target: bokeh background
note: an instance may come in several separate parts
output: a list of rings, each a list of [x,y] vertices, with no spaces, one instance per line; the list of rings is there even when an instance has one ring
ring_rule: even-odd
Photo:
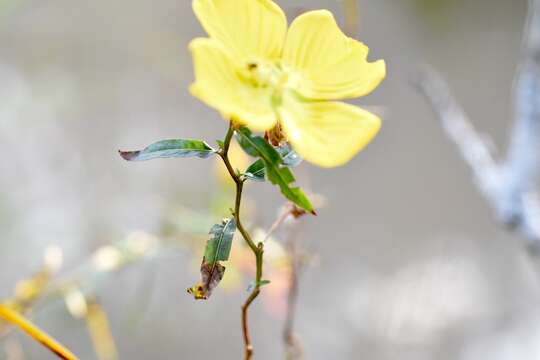
[[[384,117],[383,130],[372,144],[346,166],[328,171],[304,164],[299,171],[300,183],[327,198],[317,217],[306,218],[303,225],[305,246],[319,259],[302,275],[296,329],[304,345],[307,359],[423,360],[532,359],[540,358],[540,279],[536,260],[526,252],[522,240],[501,229],[491,211],[473,185],[470,172],[446,137],[427,103],[410,84],[419,66],[428,63],[441,71],[476,126],[491,137],[496,148],[505,150],[512,123],[511,93],[526,12],[526,0],[360,0],[358,36],[371,47],[371,59],[385,58],[388,69],[388,79],[372,94],[355,103],[372,106]],[[144,163],[126,163],[117,156],[117,149],[135,149],[163,138],[188,137],[212,140],[222,138],[228,124],[187,92],[193,73],[187,43],[203,32],[192,13],[189,0],[77,0],[0,0],[0,299],[10,297],[17,282],[39,269],[47,247],[54,243],[64,251],[64,272],[77,267],[95,250],[139,230],[159,234],[171,209],[186,208],[204,212],[209,208],[217,188],[215,165],[211,160],[163,160]],[[237,359],[242,354],[238,306],[245,297],[246,278],[236,292],[218,288],[209,302],[196,302],[184,292],[199,277],[193,252],[177,250],[102,278],[96,294],[108,315],[121,359]],[[32,318],[85,360],[97,358],[84,322],[72,318],[60,301],[36,311]],[[261,301],[253,307],[251,321],[257,359],[283,359],[282,313],[266,311]],[[252,209],[250,221],[262,227],[270,226],[282,201],[278,192],[268,184],[252,184],[247,190]],[[329,8],[343,25],[343,2],[332,0],[277,1],[291,18],[301,9]],[[53,359],[46,349],[18,334],[26,359]]]

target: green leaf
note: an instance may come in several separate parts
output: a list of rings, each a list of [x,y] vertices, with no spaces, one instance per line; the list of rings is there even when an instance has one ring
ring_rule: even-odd
[[[140,151],[119,151],[121,157],[128,161],[142,161],[160,158],[180,158],[193,157],[206,158],[217,152],[205,142],[200,140],[184,139],[174,139],[172,140],[163,140],[152,144]]]
[[[247,288],[247,291],[250,292],[254,289],[256,285],[256,281],[251,281],[253,282],[250,282]],[[269,280],[262,279],[259,283],[259,287],[262,287],[271,283],[271,281]]]
[[[252,133],[246,128],[244,127],[242,128],[236,132],[236,138],[238,143],[245,152],[249,155],[254,157],[258,157],[259,155],[257,149],[253,146],[251,142],[245,139],[239,131],[243,131],[248,130],[246,131],[250,134]]]
[[[264,162],[265,168],[266,176],[271,183],[279,186],[282,193],[286,198],[298,206],[309,212],[313,212],[313,207],[309,200],[302,190],[298,187],[289,187],[295,180],[294,176],[289,168],[283,166],[283,160],[279,152],[273,147],[267,143],[265,139],[259,136],[253,136],[248,128],[243,127],[237,130],[238,137],[240,138],[239,142],[244,143],[243,147],[245,146]]]
[[[275,149],[280,153],[282,158],[282,162],[284,166],[289,167],[295,167],[299,165],[303,160],[301,156],[293,150],[289,144],[286,144]],[[247,168],[244,174],[248,179],[255,181],[264,181],[266,173],[265,169],[264,160],[259,159]]]
[[[283,165],[289,167],[295,167],[299,165],[303,160],[301,156],[294,150],[292,149],[291,145],[287,143],[277,148],[277,149],[283,160]],[[244,151],[249,155],[255,157],[259,157],[258,152],[256,147],[251,142],[246,140],[242,135],[237,132],[236,137],[238,142]],[[263,139],[270,147],[271,145],[269,144]],[[245,127],[241,129],[248,129]]]
[[[227,261],[229,257],[231,249],[233,236],[236,230],[236,225],[235,221],[232,217],[231,219],[224,219],[221,224],[216,224],[211,228],[210,233],[213,236],[207,241],[204,258],[206,262],[211,265],[219,261]]]
[[[248,179],[256,181],[265,181],[265,166],[263,160],[259,159],[258,160],[251,164],[246,170],[244,174]]]
[[[293,150],[289,143],[283,145],[278,148],[277,149],[280,154],[282,157],[283,161],[283,165],[287,166],[288,167],[295,167],[299,165],[303,160],[303,159],[297,152]]]

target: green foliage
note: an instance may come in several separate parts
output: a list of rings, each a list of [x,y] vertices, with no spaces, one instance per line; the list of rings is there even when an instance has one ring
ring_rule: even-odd
[[[244,151],[249,155],[254,157],[258,157],[259,153],[255,147],[249,139],[249,137],[246,138],[243,134],[245,133],[251,136],[251,133],[249,129],[245,127],[242,127],[242,128],[236,131],[236,139],[239,144]]]
[[[228,261],[231,249],[233,236],[236,230],[236,224],[235,220],[231,218],[232,219],[224,219],[221,224],[216,224],[211,228],[210,233],[212,236],[208,241],[206,245],[205,255],[204,255],[206,263],[213,264],[219,261]]]
[[[244,174],[248,179],[256,181],[265,181],[265,166],[263,160],[259,159],[258,160],[251,164],[246,170]]]
[[[217,152],[205,142],[200,140],[184,139],[174,139],[172,140],[163,140],[152,144],[142,150],[136,151],[119,151],[121,157],[128,161],[142,161],[160,158],[182,158],[193,157],[206,158]]]
[[[260,288],[271,283],[271,281],[269,280],[263,279],[261,280],[260,280],[258,284]],[[250,292],[254,289],[257,283],[256,281],[252,281],[248,286],[247,291]]]
[[[303,160],[301,156],[295,151],[292,148],[289,144],[284,144],[286,145],[281,146],[277,149],[280,154],[282,157],[283,161],[283,165],[289,167],[295,167],[299,165]]]
[[[259,136],[254,136],[249,129],[244,127],[237,130],[238,142],[245,152],[260,159],[264,164],[266,176],[271,183],[278,186],[285,197],[292,202],[306,211],[313,212],[313,206],[302,190],[298,187],[289,186],[295,181],[295,177],[289,168],[285,167],[283,159],[279,152],[273,147],[263,138]]]
[[[287,167],[294,167],[299,165],[303,160],[290,146],[291,145],[287,144],[277,148],[277,150],[280,154],[282,158],[283,165]],[[260,159],[257,160],[247,168],[244,174],[248,179],[255,181],[265,181],[266,172],[265,169],[264,161]],[[250,146],[248,143],[247,145],[249,148]]]

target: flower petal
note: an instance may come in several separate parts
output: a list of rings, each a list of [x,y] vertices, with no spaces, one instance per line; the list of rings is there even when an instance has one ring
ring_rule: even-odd
[[[251,61],[255,58],[262,58],[272,60],[278,59],[281,55],[287,28],[286,16],[280,7],[270,0],[193,0],[193,7],[195,14],[204,28],[211,37],[220,41],[236,56],[240,57],[244,60]]]
[[[240,77],[228,53],[224,50],[219,42],[208,38],[198,38],[191,41],[190,48],[192,53],[195,73],[195,81],[190,88],[191,93],[205,103],[221,112],[225,118],[231,118],[247,126],[255,131],[263,131],[272,128],[277,120],[270,102],[271,97],[268,89],[256,87],[245,81]]]
[[[381,121],[377,116],[358,107],[344,103],[323,101],[319,102],[305,102],[289,96],[284,98],[285,102],[280,114],[282,127],[293,147],[303,158],[316,165],[323,167],[333,167],[345,164],[372,140],[380,129]]]
[[[367,94],[376,88],[385,76],[385,64],[383,60],[367,63],[368,47],[342,33],[331,12],[324,10],[318,10],[305,13],[294,20],[287,35],[283,56],[285,62],[302,72],[306,80],[301,86],[299,90],[302,95],[312,99],[323,99],[332,100],[359,97]]]

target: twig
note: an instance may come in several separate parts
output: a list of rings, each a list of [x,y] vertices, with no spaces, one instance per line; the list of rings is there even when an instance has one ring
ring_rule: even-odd
[[[301,271],[303,267],[303,262],[298,235],[295,230],[294,233],[290,235],[286,244],[290,261],[290,268],[289,287],[287,297],[287,305],[286,314],[283,332],[283,337],[286,347],[286,360],[300,360],[303,356],[303,348],[299,339],[294,330],[295,317],[297,309],[297,305],[299,293],[299,279]]]
[[[86,295],[81,293],[84,302],[89,293],[96,291],[98,277],[103,274],[119,270],[136,262],[150,257],[160,248],[149,238],[129,238],[124,241],[103,247],[92,255],[92,257],[62,277],[52,279],[52,275],[57,271],[51,268],[59,265],[45,263],[45,268],[39,272],[32,278],[24,281],[28,294],[18,295],[4,303],[0,302],[0,338],[9,334],[11,329],[11,325],[16,326],[24,330],[33,338],[44,345],[60,357],[66,359],[75,359],[68,350],[62,347],[41,330],[32,325],[30,321],[24,318],[25,314],[31,311],[36,312],[41,310],[55,299],[60,298],[67,300],[67,294],[69,290],[84,285]],[[111,334],[102,332],[99,347],[108,346],[104,340],[107,334],[109,344],[114,342]],[[95,311],[85,314],[88,321],[97,320]],[[100,315],[102,324],[106,315],[103,311]],[[2,319],[9,320],[4,329]],[[106,259],[99,254],[108,255]],[[96,347],[96,352],[101,348]],[[107,330],[103,326],[101,330]],[[111,356],[107,358],[115,358]]]
[[[271,236],[290,216],[292,216],[293,205],[289,203],[287,203],[282,209],[280,214],[276,219],[267,232],[263,240],[263,243],[267,243],[266,242]]]
[[[515,117],[515,124],[511,137],[508,153],[504,161],[497,162],[489,150],[489,146],[474,128],[463,110],[451,94],[445,81],[434,70],[426,70],[417,82],[418,87],[430,102],[432,107],[439,117],[447,134],[456,145],[462,156],[472,170],[478,187],[495,210],[502,223],[515,231],[528,240],[531,250],[538,251],[540,247],[540,203],[535,192],[535,187],[540,171],[540,0],[529,0],[528,18],[524,29],[523,42],[523,57],[514,91]]]
[[[343,11],[345,22],[345,32],[348,36],[352,37],[356,36],[358,31],[359,17],[359,7],[358,0],[341,0],[343,4]]]
[[[235,220],[239,231],[248,245],[254,253],[256,261],[256,272],[255,285],[252,291],[242,307],[242,330],[244,342],[244,356],[245,360],[251,359],[253,355],[253,348],[249,331],[248,316],[248,311],[251,304],[257,297],[260,293],[260,289],[262,278],[262,274],[264,247],[263,243],[259,242],[256,246],[251,237],[242,224],[240,217],[240,212],[243,187],[245,179],[235,172],[228,157],[228,153],[234,130],[233,124],[231,123],[224,141],[223,147],[218,154],[222,159],[231,177],[234,181],[236,185],[236,194],[234,214]]]

